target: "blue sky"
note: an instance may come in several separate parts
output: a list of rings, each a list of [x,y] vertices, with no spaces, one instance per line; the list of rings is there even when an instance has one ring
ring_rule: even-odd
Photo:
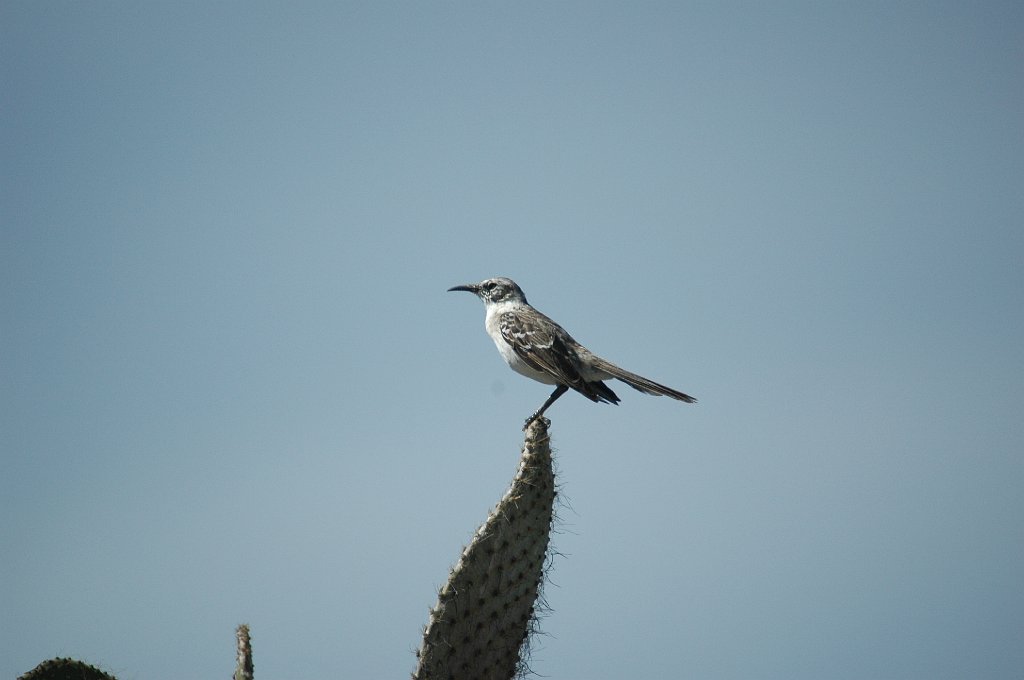
[[[522,421],[550,391],[507,370],[482,329],[482,305],[446,288],[500,274],[517,279],[534,304],[607,359],[701,398],[695,407],[617,387],[617,408],[566,395],[550,411],[563,498],[544,636],[536,640],[532,668],[549,678],[1012,678],[1024,667],[1024,425],[1024,160],[1024,11],[1018,3],[4,3],[0,9],[0,319],[0,676],[13,677],[52,655],[77,656],[127,679],[227,677],[233,667],[233,627],[251,624],[257,677],[401,677],[412,669],[421,627],[451,564],[516,471]]]

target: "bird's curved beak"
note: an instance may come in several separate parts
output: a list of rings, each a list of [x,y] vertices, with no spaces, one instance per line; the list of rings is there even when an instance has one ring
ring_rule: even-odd
[[[449,288],[447,292],[458,291],[463,291],[470,292],[474,294],[479,294],[479,286],[475,284],[467,284],[465,285],[460,285]]]

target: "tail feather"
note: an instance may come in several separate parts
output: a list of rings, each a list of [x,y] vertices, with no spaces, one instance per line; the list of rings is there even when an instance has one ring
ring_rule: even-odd
[[[624,382],[640,392],[652,395],[664,395],[688,403],[694,403],[698,400],[691,396],[628,371],[599,357],[595,357],[594,367],[599,369]]]
[[[613,404],[618,404],[620,400],[613,390],[603,382],[599,381],[585,383],[587,391],[582,393],[589,398],[596,402],[601,402]]]

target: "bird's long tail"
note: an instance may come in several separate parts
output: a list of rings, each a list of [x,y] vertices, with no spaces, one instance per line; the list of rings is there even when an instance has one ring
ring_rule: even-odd
[[[628,371],[599,357],[594,356],[594,367],[624,382],[640,392],[652,395],[664,395],[688,403],[695,403],[698,399]]]

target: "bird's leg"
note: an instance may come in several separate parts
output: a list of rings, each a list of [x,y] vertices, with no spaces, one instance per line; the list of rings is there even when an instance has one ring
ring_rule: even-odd
[[[558,385],[541,407],[541,408],[531,415],[526,421],[523,428],[525,430],[533,421],[542,416],[548,407],[552,404],[561,396],[568,391],[568,387],[564,385]]]

